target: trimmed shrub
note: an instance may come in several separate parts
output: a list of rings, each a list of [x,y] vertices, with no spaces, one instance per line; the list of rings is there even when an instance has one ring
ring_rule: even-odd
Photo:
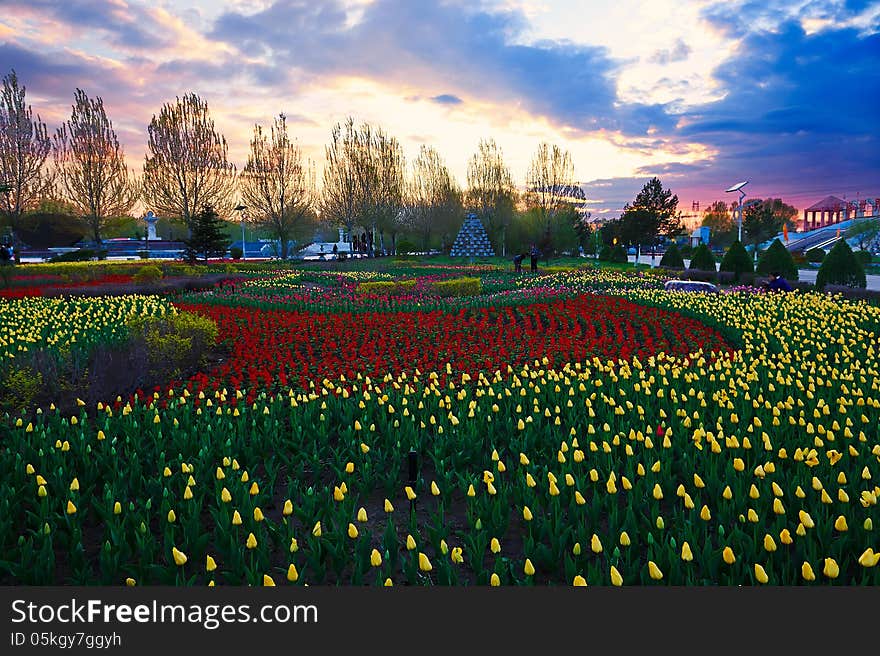
[[[243,255],[243,249],[240,247],[230,247],[230,255],[232,259],[237,261],[241,259]]]
[[[851,287],[866,288],[866,279],[864,269],[860,261],[855,255],[845,240],[841,239],[834,246],[822,262],[817,275],[816,288],[822,290],[827,285],[841,285]]]
[[[179,376],[183,372],[199,367],[204,363],[207,350],[215,344],[218,336],[218,326],[209,318],[192,312],[180,312],[163,317],[135,317],[128,321],[127,327],[135,344],[141,343],[145,348],[149,364],[149,375],[158,379],[164,377],[173,378]]]
[[[107,250],[98,250],[82,248],[82,249],[52,256],[48,261],[52,263],[71,262],[80,262],[89,261],[96,258],[100,260],[106,258],[107,254]]]
[[[150,265],[143,267],[136,272],[133,277],[133,282],[140,283],[151,283],[163,279],[163,273],[162,269],[154,265]]]
[[[872,261],[872,255],[869,251],[863,250],[858,250],[853,253],[860,261],[863,267],[871,265]]]
[[[373,294],[389,294],[410,293],[414,291],[417,283],[417,280],[402,280],[400,281],[369,281],[359,283],[356,287],[356,293]]]
[[[693,252],[690,263],[689,270],[694,270],[716,272],[716,262],[714,256],[706,244],[700,244]]]
[[[798,279],[798,270],[791,255],[779,239],[775,239],[768,249],[760,254],[756,270],[758,274],[768,275],[774,272],[778,273],[789,281]]]
[[[577,267],[569,266],[549,266],[541,268],[541,272],[549,274],[564,273],[575,271],[579,270]]]
[[[416,252],[419,250],[413,242],[403,239],[397,241],[395,248],[397,254],[404,254]]]
[[[612,263],[626,263],[628,260],[626,252],[622,245],[618,244],[612,247],[607,245],[603,245],[599,254],[599,260]]]
[[[825,251],[820,248],[812,248],[806,251],[805,255],[808,261],[812,263],[821,263],[824,259],[826,255]]]
[[[395,292],[396,286],[395,282],[391,281],[369,281],[359,283],[356,288],[356,293],[367,294],[390,294]]]
[[[739,240],[735,240],[725,254],[720,264],[719,271],[733,273],[733,280],[738,282],[743,278],[743,274],[750,274],[754,272],[754,268],[752,258]]]
[[[472,277],[464,277],[447,280],[437,281],[431,285],[432,291],[440,296],[448,297],[451,296],[475,296],[482,293],[482,282],[480,278]]]
[[[677,245],[673,243],[666,250],[660,262],[660,266],[671,269],[682,270],[685,268],[684,261],[680,251]]]

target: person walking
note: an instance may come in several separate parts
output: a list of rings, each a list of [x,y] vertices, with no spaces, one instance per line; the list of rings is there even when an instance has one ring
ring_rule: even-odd
[[[530,248],[530,253],[531,272],[537,272],[537,267],[538,259],[540,254],[535,244],[533,243]]]

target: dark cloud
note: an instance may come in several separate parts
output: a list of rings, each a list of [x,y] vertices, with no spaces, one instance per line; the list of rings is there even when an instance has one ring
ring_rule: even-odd
[[[830,29],[808,35],[797,22],[785,22],[772,31],[755,32],[744,37],[736,55],[713,73],[727,91],[726,97],[682,115],[682,126],[676,132],[678,136],[716,148],[720,153],[702,177],[716,181],[741,177],[744,172],[782,188],[801,188],[806,180],[822,179],[865,188],[880,183],[877,174],[880,169],[880,143],[875,126],[880,125],[880,68],[877,64],[880,51],[880,33],[863,37],[854,29]]]
[[[691,48],[680,38],[676,40],[673,47],[669,49],[662,49],[654,53],[649,59],[650,62],[665,65],[674,62],[678,62],[686,60],[691,52]]]
[[[442,95],[433,96],[431,99],[432,102],[443,105],[458,105],[463,103],[463,100],[457,96],[450,94],[440,94]]]

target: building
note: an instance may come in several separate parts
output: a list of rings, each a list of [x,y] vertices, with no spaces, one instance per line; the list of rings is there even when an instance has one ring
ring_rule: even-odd
[[[880,218],[880,198],[866,199],[849,201],[830,195],[803,210],[803,232],[807,232],[827,226],[858,218]]]

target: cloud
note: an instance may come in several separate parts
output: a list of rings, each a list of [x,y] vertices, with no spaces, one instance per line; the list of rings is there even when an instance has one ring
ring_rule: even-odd
[[[605,128],[634,135],[643,134],[652,127],[674,125],[662,105],[635,103],[617,107],[614,75],[620,63],[610,57],[605,48],[552,41],[524,44],[516,42],[529,26],[523,13],[512,9],[484,9],[424,0],[378,0],[364,7],[359,21],[350,26],[345,5],[337,0],[318,3],[279,0],[258,13],[226,12],[218,18],[210,35],[244,52],[268,52],[279,65],[297,68],[320,80],[327,76],[359,76],[403,87],[445,86],[451,90],[443,95],[476,97],[486,102],[516,106],[561,126],[587,132]]]
[[[435,103],[443,105],[458,105],[463,103],[463,100],[457,96],[450,94],[442,94],[432,97],[430,100]]]
[[[691,48],[679,37],[671,49],[664,49],[656,51],[649,59],[650,62],[665,65],[686,60],[691,53]]]

